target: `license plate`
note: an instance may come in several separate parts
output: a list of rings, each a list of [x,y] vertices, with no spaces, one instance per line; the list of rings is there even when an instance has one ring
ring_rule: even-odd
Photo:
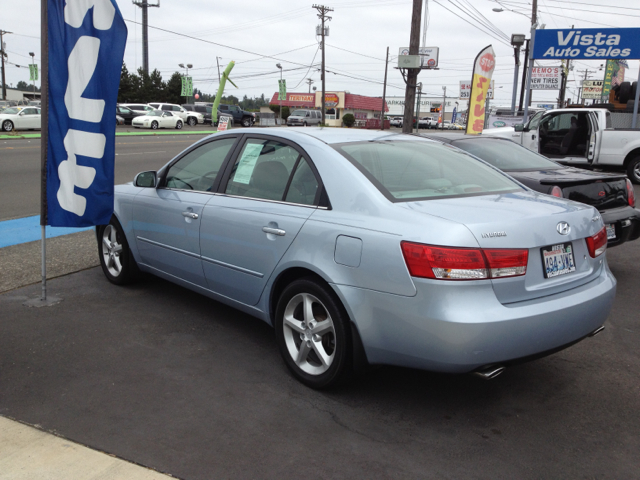
[[[571,241],[566,243],[553,245],[541,248],[541,251],[543,263],[543,272],[545,278],[551,278],[570,273],[576,270]]]
[[[606,227],[607,237],[608,241],[610,239],[616,239],[615,226],[614,224],[607,224]]]

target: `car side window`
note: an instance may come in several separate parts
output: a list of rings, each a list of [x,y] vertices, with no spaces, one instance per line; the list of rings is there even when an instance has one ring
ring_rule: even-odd
[[[236,141],[235,137],[218,140],[207,143],[191,151],[169,168],[166,178],[166,188],[173,188],[186,190],[203,191],[211,191],[215,180],[226,157]]]
[[[161,109],[165,111],[169,111],[172,110],[172,106],[170,105],[162,105]]]
[[[260,199],[276,200],[280,201],[284,199],[287,186],[292,172],[300,155],[293,147],[277,141],[261,139],[248,139],[245,144],[234,165],[225,192],[227,194]]]
[[[171,107],[172,111],[177,111],[179,112],[183,110],[178,106],[175,106],[175,105]]]
[[[284,201],[306,205],[314,205],[316,196],[319,186],[317,179],[307,162],[302,156],[296,167]]]
[[[229,109],[229,107],[225,105],[220,105],[219,108],[221,111],[228,111]]]

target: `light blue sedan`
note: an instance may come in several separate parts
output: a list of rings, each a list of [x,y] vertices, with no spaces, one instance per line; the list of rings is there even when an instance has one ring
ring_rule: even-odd
[[[319,128],[296,130],[277,128],[233,130],[209,136],[184,151],[157,172],[140,172],[132,184],[116,186],[115,211],[110,223],[97,229],[100,259],[105,276],[114,284],[126,284],[140,271],[151,273],[234,307],[273,325],[283,359],[295,377],[315,389],[332,386],[368,364],[385,364],[455,373],[475,372],[487,379],[497,375],[507,366],[552,353],[600,331],[612,307],[617,283],[606,263],[607,234],[596,208],[532,191],[483,161],[449,146],[415,136],[376,131]]]

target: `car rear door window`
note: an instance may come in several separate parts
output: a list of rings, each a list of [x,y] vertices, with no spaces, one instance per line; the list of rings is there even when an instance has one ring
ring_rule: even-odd
[[[282,201],[284,199],[289,180],[300,154],[295,148],[277,141],[262,139],[248,139],[243,147],[234,164],[225,192],[227,194],[253,198]]]
[[[285,201],[305,205],[314,205],[319,185],[318,181],[306,160],[301,156],[296,167],[286,195]]]
[[[214,141],[202,145],[188,153],[170,167],[167,173],[165,185],[168,188],[174,188],[183,190],[206,191],[212,191],[213,185],[225,160],[236,140],[237,139],[232,137]]]

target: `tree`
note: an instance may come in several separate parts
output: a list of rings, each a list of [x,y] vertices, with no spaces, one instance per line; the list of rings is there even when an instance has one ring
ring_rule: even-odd
[[[155,68],[149,76],[149,92],[150,98],[154,101],[167,102],[166,96],[166,85],[163,81],[160,72]]]
[[[174,72],[171,77],[166,84],[164,97],[168,103],[181,104],[185,97],[181,97],[182,81],[182,75],[178,72]]]
[[[136,96],[135,96],[133,80],[127,69],[126,64],[123,63],[119,88],[118,97],[118,103],[125,103],[136,100]]]
[[[24,81],[19,81],[16,86],[17,89],[22,91],[26,91],[31,90],[31,87]]]

